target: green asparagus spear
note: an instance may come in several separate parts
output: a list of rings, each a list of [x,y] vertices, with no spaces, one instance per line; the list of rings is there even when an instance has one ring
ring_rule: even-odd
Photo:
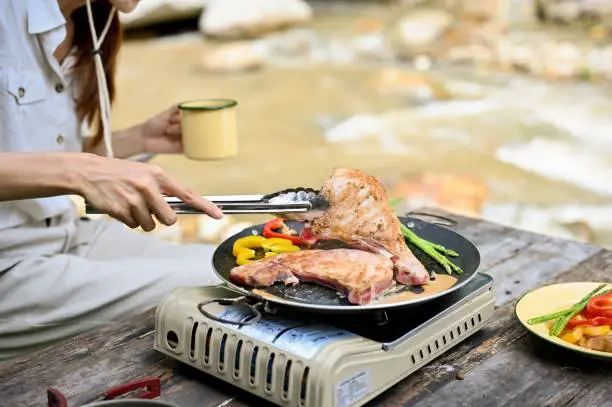
[[[570,314],[584,302],[588,303],[588,300],[604,287],[606,286],[606,284],[602,284],[588,294],[577,303],[571,307],[561,311],[554,313],[545,315],[538,317],[533,318],[527,321],[530,325],[544,322]],[[580,310],[584,309],[585,304]]]
[[[564,317],[559,319],[553,326],[550,332],[550,335],[555,336],[559,336],[567,324],[570,320],[581,312],[587,305],[590,299],[594,296],[605,295],[612,292],[612,290],[607,290],[603,292],[597,294],[597,291],[594,290],[577,305],[573,311],[572,311]],[[601,289],[604,285],[599,286],[597,290]]]
[[[420,237],[407,227],[401,223],[401,229],[403,234],[406,239],[419,248],[437,262],[444,267],[448,274],[452,274],[452,270],[462,275],[463,270],[445,257],[445,255],[458,256],[458,255],[454,250],[447,249],[440,245],[428,241]]]
[[[571,312],[572,312],[573,308],[573,307],[570,308],[565,310],[550,314],[530,319],[527,321],[529,325],[537,324],[562,317],[566,315]]]

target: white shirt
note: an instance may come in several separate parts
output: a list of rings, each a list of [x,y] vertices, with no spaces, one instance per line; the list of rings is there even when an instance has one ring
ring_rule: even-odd
[[[14,152],[82,151],[82,137],[86,135],[86,126],[78,120],[76,111],[75,92],[70,76],[70,60],[66,60],[61,66],[52,54],[66,37],[65,20],[56,0],[0,0],[0,150]],[[0,202],[0,230],[18,226],[32,220],[40,220],[76,210],[69,196],[56,197],[8,202]]]

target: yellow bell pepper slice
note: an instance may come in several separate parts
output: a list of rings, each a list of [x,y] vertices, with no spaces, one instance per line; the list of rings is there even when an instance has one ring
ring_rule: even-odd
[[[288,252],[296,252],[301,250],[299,246],[294,245],[290,240],[281,238],[269,238],[262,242],[262,247],[268,252],[273,252],[277,254]]]
[[[241,238],[237,239],[234,243],[232,252],[234,257],[238,257],[239,253],[244,249],[253,249],[262,247],[262,242],[266,240],[264,237],[256,235],[252,236],[248,236]]]
[[[606,335],[611,332],[610,331],[611,329],[609,325],[596,326],[592,326],[588,325],[590,326],[583,326],[583,334],[587,336],[601,336]]]
[[[254,250],[246,248],[243,248],[238,254],[236,262],[239,265],[243,265],[252,262],[256,254]]]
[[[574,344],[578,342],[582,337],[583,335],[582,327],[576,327],[576,328],[561,335],[560,338],[565,341]]]
[[[290,240],[281,238],[273,238],[267,239],[261,236],[256,235],[252,236],[248,236],[235,240],[232,250],[233,255],[237,258],[236,263],[239,265],[243,265],[255,261],[256,252],[252,249],[262,248],[264,251],[264,257],[270,257],[281,253],[290,252],[296,252],[301,250],[299,246],[294,245]]]

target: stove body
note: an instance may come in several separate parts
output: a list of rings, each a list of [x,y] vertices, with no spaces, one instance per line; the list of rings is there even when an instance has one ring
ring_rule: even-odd
[[[236,293],[220,287],[195,287],[176,290],[158,305],[154,349],[280,406],[303,407],[347,407],[361,406],[479,330],[494,313],[494,298],[492,277],[480,273],[467,285],[445,296],[416,306],[373,314],[318,314],[299,312],[293,309],[281,308],[273,315],[266,314],[254,325],[240,325],[221,323],[206,317],[199,312],[197,305],[206,299],[237,297]],[[212,304],[206,309],[216,316],[241,322],[251,314],[240,305],[224,306]]]

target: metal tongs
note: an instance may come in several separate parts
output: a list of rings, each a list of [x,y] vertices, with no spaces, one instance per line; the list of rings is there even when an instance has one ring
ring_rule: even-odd
[[[309,188],[294,188],[264,195],[231,195],[203,196],[220,208],[224,214],[270,214],[293,213],[320,211],[326,211],[329,207],[329,202],[316,190]],[[200,214],[200,211],[186,204],[178,198],[174,197],[164,197],[172,209],[178,214]],[[86,203],[86,214],[100,214],[100,211]]]

